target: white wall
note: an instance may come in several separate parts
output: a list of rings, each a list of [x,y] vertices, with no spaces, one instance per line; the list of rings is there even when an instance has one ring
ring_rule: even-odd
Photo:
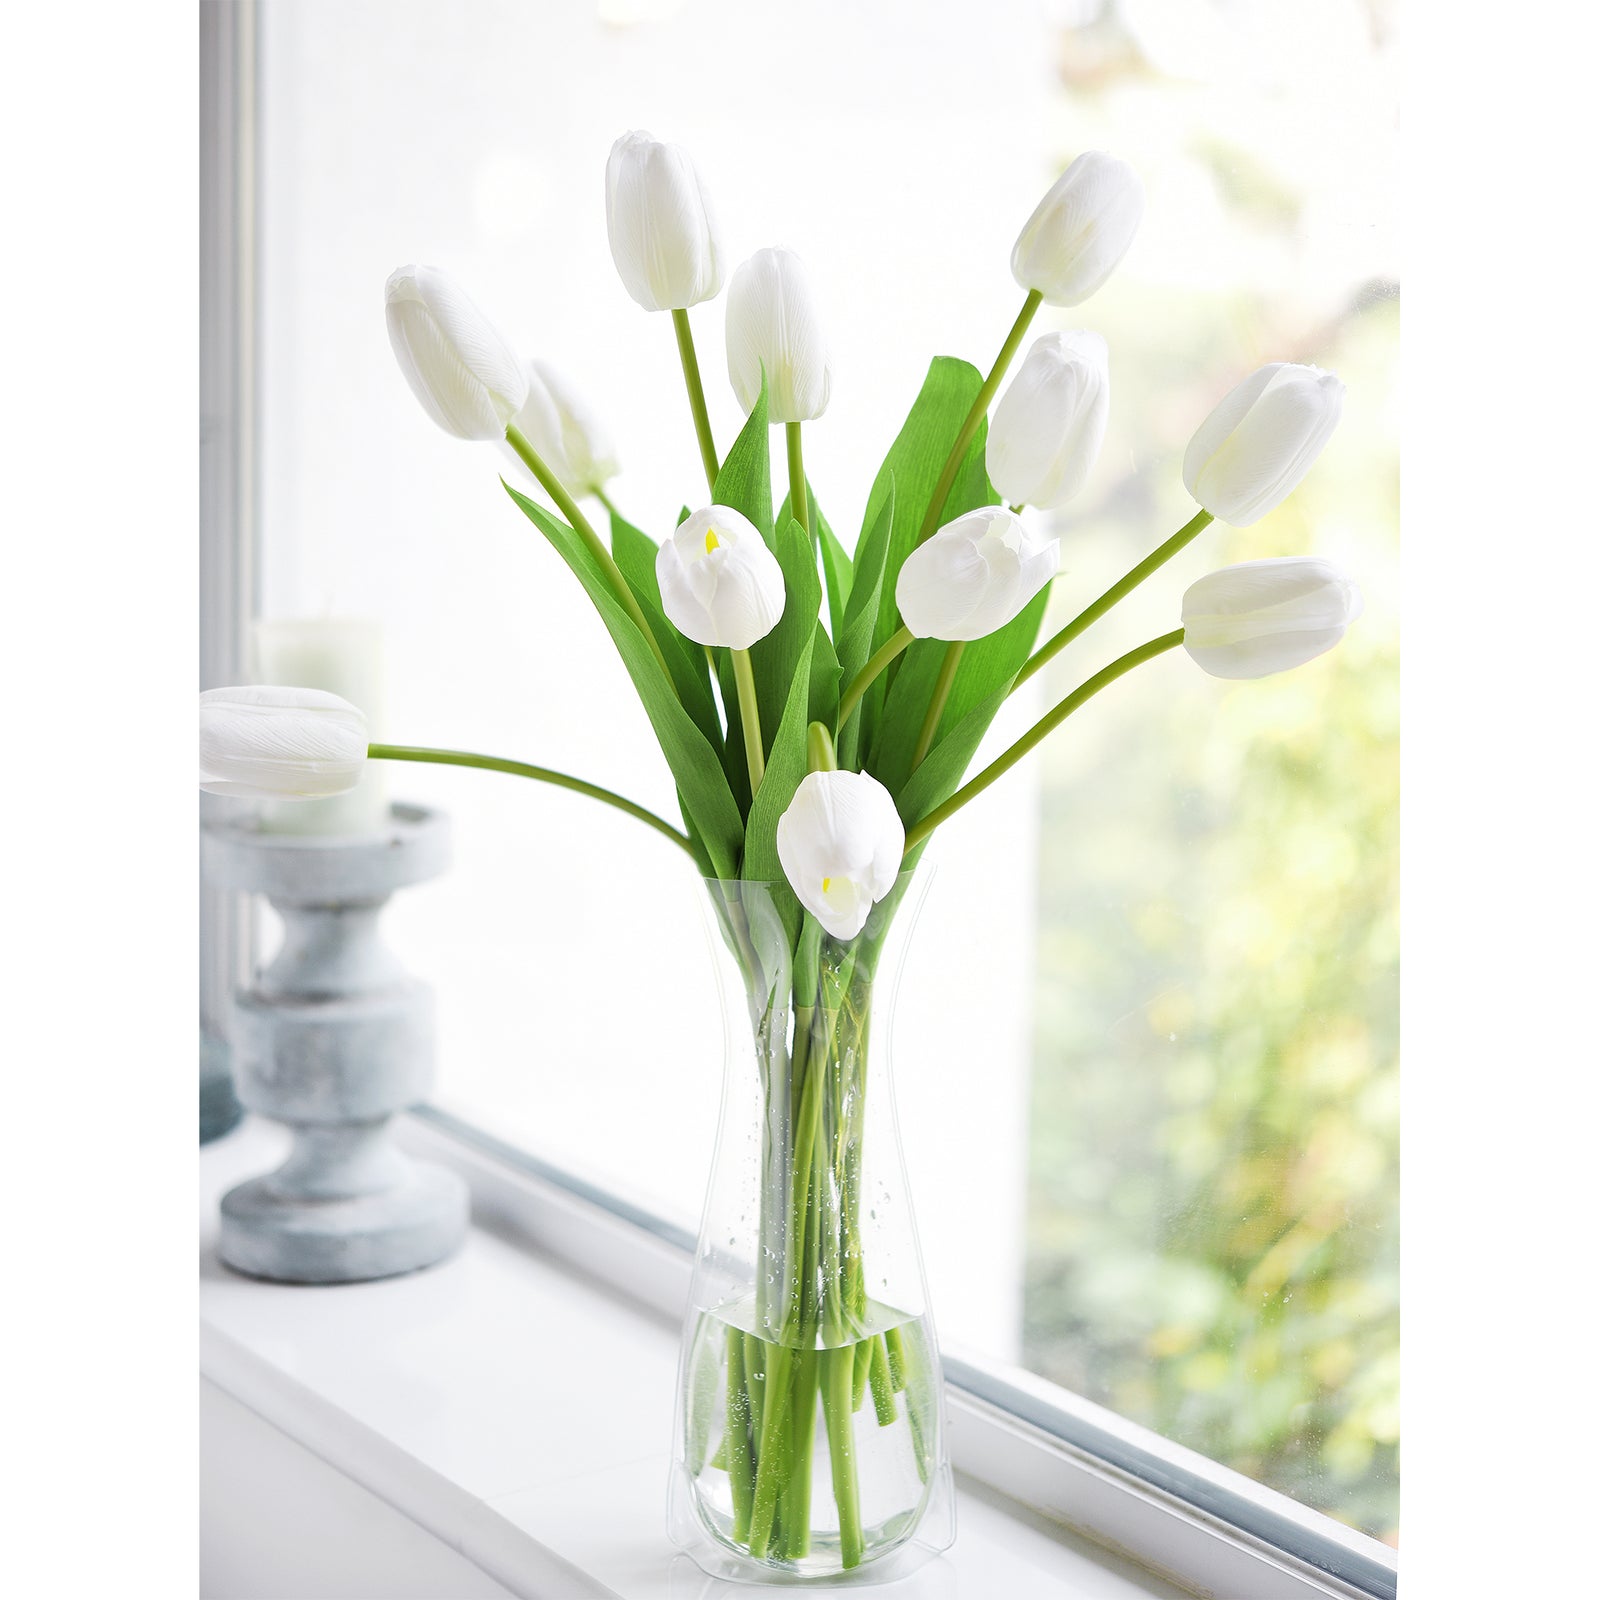
[[[1056,171],[1047,131],[1055,33],[1035,3],[585,5],[277,0],[265,8],[265,590],[268,615],[339,614],[382,618],[389,643],[389,738],[478,749],[577,771],[672,816],[673,788],[627,679],[575,583],[499,488],[500,456],[447,437],[424,418],[397,373],[383,329],[381,285],[396,264],[427,261],[455,272],[518,346],[569,370],[613,423],[625,466],[614,493],[627,514],[659,536],[704,490],[668,319],[642,314],[618,283],[605,244],[602,173],[612,138],[640,126],[692,148],[718,200],[735,260],[770,242],[805,254],[829,310],[835,356],[834,404],[806,438],[810,477],[846,545],[854,541],[867,488],[935,352],[989,364],[1021,300],[1006,265],[1014,233]],[[721,1070],[719,1023],[690,868],[653,834],[613,812],[508,777],[408,768],[393,790],[449,809],[458,824],[458,864],[449,879],[397,901],[389,928],[412,968],[437,984],[443,1033],[439,1099],[529,1146],[695,1215],[710,1157]],[[1032,963],[1036,780],[1024,767],[948,830],[902,998],[898,1079],[913,1183],[942,1333],[1005,1357],[1018,1345]],[[693,314],[716,433],[725,450],[740,419],[724,377],[720,301]],[[996,750],[1037,712],[1018,703],[990,739]],[[602,20],[644,10],[663,18],[627,26]]]

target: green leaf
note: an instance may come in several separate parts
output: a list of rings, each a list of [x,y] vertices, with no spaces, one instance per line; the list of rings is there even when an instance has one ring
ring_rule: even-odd
[[[713,745],[721,748],[723,730],[712,693],[704,648],[680,634],[664,614],[656,573],[656,542],[618,515],[611,513],[612,555],[633,591],[663,651],[681,702]]]
[[[874,522],[893,485],[893,524],[872,644],[874,650],[886,642],[901,624],[893,596],[900,568],[915,543],[940,473],[983,382],[981,375],[970,363],[949,357],[935,357],[920,391],[873,484],[863,523],[863,537]],[[992,503],[982,460],[987,428],[981,426],[963,458],[941,522],[977,504]]]
[[[819,721],[831,729],[837,718],[842,680],[832,641],[820,620],[815,627],[812,649],[807,722]]]
[[[894,480],[890,473],[887,495],[880,502],[877,516],[858,546],[850,595],[846,605],[838,647],[842,689],[849,686],[870,659],[895,504]],[[845,727],[839,730],[837,754],[842,766],[857,767],[859,751],[867,747],[881,711],[885,692],[883,675],[871,685]]]
[[[908,830],[955,792],[962,784],[967,767],[1009,691],[1009,683],[993,691],[970,711],[930,753],[905,783],[896,798],[897,811]],[[906,867],[915,865],[908,859]]]
[[[839,639],[843,624],[844,610],[852,582],[852,563],[821,511],[813,487],[807,480],[807,494],[811,527],[819,548],[825,588],[828,601],[830,635],[835,642]],[[791,496],[786,494],[778,514],[777,525],[782,526],[790,513]]]
[[[791,517],[780,528],[775,550],[784,576],[786,596],[784,611],[776,628],[750,648],[763,736],[768,745],[788,703],[794,678],[803,657],[807,659],[821,604],[821,583],[811,542],[799,523]]]
[[[839,636],[844,624],[844,615],[854,577],[851,559],[813,503],[813,513],[819,533],[822,565],[828,598],[830,625],[836,640]]]
[[[686,821],[704,853],[708,870],[719,879],[735,877],[743,842],[743,822],[727,783],[715,749],[681,704],[644,636],[613,593],[610,583],[586,545],[573,529],[506,484],[507,493],[549,540],[582,583],[608,629],[637,690],[675,780]]]
[[[806,735],[809,716],[809,689],[812,643],[808,641],[802,652],[781,719],[777,722],[770,754],[758,792],[750,810],[741,875],[746,881],[785,883],[785,876],[777,853],[775,839],[777,825],[807,771]],[[799,934],[799,905],[791,896],[775,894],[791,948]],[[817,625],[813,637],[826,637]]]
[[[911,774],[911,762],[948,644],[932,639],[914,642],[901,659],[903,667],[891,686],[870,752],[867,769],[897,796]],[[996,689],[1008,690],[1033,648],[1050,595],[1047,586],[1003,629],[965,646],[929,755],[973,708],[987,701]]]
[[[772,510],[766,386],[765,379],[755,407],[751,412],[720,469],[713,494],[714,503],[729,506],[740,512],[759,529],[769,546],[777,553]]]

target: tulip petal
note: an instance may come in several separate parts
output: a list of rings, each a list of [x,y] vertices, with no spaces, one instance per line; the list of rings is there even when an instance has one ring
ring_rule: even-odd
[[[1207,673],[1223,679],[1246,679],[1267,676],[1301,665],[1335,646],[1364,609],[1360,590],[1339,568],[1321,558],[1289,557],[1242,563],[1209,574],[1190,587],[1183,599],[1184,648]]]
[[[776,827],[776,847],[785,875],[799,900],[832,937],[848,940],[859,934],[874,904],[893,889],[904,852],[904,829],[887,789],[871,775],[847,771],[812,772],[801,782]]]
[[[1059,542],[1033,533],[1021,519],[1004,507],[984,507],[956,519],[911,552],[903,563],[896,584],[896,603],[905,626],[917,637],[967,641],[985,637],[1011,622],[1052,578],[1059,560]]]
[[[682,148],[654,140],[647,132],[635,131],[618,138],[609,155],[606,172],[607,230],[614,261],[629,295],[646,310],[683,309],[714,296],[721,289],[723,264],[719,232],[711,201],[693,161]]]
[[[1234,526],[1249,526],[1272,510],[1298,486],[1317,459],[1341,418],[1344,386],[1335,375],[1310,366],[1274,362],[1256,370],[1230,391],[1198,428],[1185,453],[1183,472],[1186,488],[1208,512]]]
[[[340,697],[323,691],[271,685],[230,687],[208,691],[200,696],[200,787],[210,792],[264,798],[310,798],[342,793],[354,787],[362,773],[369,745],[364,713]]]
[[[1142,183],[1129,164],[1098,150],[1081,153],[1045,195],[1019,234],[1010,261],[1015,280],[1024,288],[1040,293],[1049,304],[1070,307],[1088,298],[1105,282],[1127,252],[1142,220],[1145,202]]]
[[[386,321],[392,349],[410,388],[429,415],[442,429],[462,439],[499,440],[527,398],[527,374],[510,346],[450,277],[431,267],[410,265],[395,270],[386,284]]]
[[[764,370],[768,388],[768,418],[773,424],[812,420],[825,412],[831,391],[831,369],[825,333],[808,276],[800,258],[791,251],[769,248],[759,251],[736,270],[729,284],[726,320],[726,345],[730,381],[746,414],[754,409],[760,394]]]

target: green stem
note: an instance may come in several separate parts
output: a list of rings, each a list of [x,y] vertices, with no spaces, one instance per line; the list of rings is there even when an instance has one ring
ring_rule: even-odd
[[[871,1340],[871,1361],[869,1379],[877,1420],[881,1427],[890,1426],[896,1419],[898,1414],[895,1402],[885,1339],[881,1334]]]
[[[605,509],[610,516],[620,518],[621,514],[617,507],[602,486],[597,485],[592,488],[592,493]]]
[[[837,771],[838,762],[832,738],[826,726],[820,722],[811,722],[807,730],[807,773]]]
[[[1012,684],[1012,692],[1039,670],[1063,648],[1187,545],[1213,521],[1212,513],[1203,510],[1075,617],[1028,659]]]
[[[868,688],[887,666],[913,642],[915,637],[908,627],[902,626],[869,660],[848,686],[841,700],[837,725],[841,731]]]
[[[748,1536],[752,1505],[754,1470],[751,1462],[744,1346],[744,1335],[737,1327],[727,1328],[727,1401],[725,1427],[728,1444],[728,1471],[733,1508],[733,1536],[736,1542],[743,1542]]]
[[[951,641],[947,645],[927,712],[918,739],[912,762],[913,771],[921,764],[932,745],[960,664],[965,645],[965,641]]]
[[[796,420],[785,424],[790,495],[790,512],[806,533],[811,534],[809,518],[809,499],[803,463],[801,435],[802,424]]]
[[[369,759],[441,764],[502,772],[558,786],[600,801],[644,822],[681,847],[695,860],[695,853],[689,838],[655,814],[614,792],[576,777],[553,770],[516,761],[463,751],[373,743],[368,746]]]
[[[1147,642],[1117,659],[1071,693],[979,774],[907,831],[907,854],[942,823],[1001,776],[1035,747],[1067,717],[1101,690],[1140,664],[1180,645],[1184,630],[1180,628]]]
[[[749,773],[752,802],[760,787],[764,772],[764,747],[755,682],[748,650],[734,649],[731,654]]]
[[[616,564],[609,550],[555,474],[550,470],[515,426],[507,425],[506,439],[554,502],[556,507],[589,549],[623,607],[639,629],[671,684],[671,675],[661,648],[634,593]]]
[[[828,1438],[834,1496],[839,1518],[840,1566],[848,1570],[861,1564],[862,1536],[851,1410],[854,1360],[854,1346],[847,1346],[822,1351],[824,1419]]]
[[[714,496],[719,466],[710,424],[700,372],[686,309],[677,308],[671,313],[698,443],[709,489]]]
[[[1028,294],[1023,306],[975,400],[961,428],[935,487],[916,540],[919,546],[938,528],[940,517],[964,455],[1044,297],[1039,291],[1031,290]]]
[[[788,1489],[783,1499],[786,1533],[783,1549],[788,1559],[800,1559],[810,1552],[810,1516],[813,1446],[817,1405],[818,1359],[816,1350],[805,1349],[795,1359],[795,1380],[796,1390],[791,1426],[791,1460]]]

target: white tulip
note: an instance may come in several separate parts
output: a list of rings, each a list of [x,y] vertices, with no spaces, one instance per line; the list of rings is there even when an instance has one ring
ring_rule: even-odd
[[[723,252],[713,207],[692,159],[682,148],[654,140],[647,132],[633,130],[614,143],[606,168],[606,211],[609,242],[616,267],[630,296],[647,311],[686,308],[717,295],[723,279]]]
[[[1143,217],[1145,202],[1143,186],[1133,167],[1103,151],[1088,151],[1078,156],[1045,195],[1020,232],[1010,262],[1015,280],[1026,289],[1039,292],[1053,306],[1075,306],[1098,290],[1127,253]]]
[[[786,606],[783,571],[756,527],[735,509],[714,504],[687,517],[659,549],[655,567],[664,611],[677,630],[701,645],[744,650],[775,628]]]
[[[1059,563],[1059,541],[1032,533],[1019,516],[1000,506],[975,509],[951,522],[911,552],[899,571],[895,598],[902,620],[914,636],[952,641],[981,639],[1014,619],[1053,577]]]
[[[1185,650],[1208,674],[1225,679],[1260,678],[1301,665],[1335,646],[1364,607],[1358,586],[1330,561],[1310,557],[1286,557],[1252,561],[1223,568],[1200,579],[1185,592],[1182,607]]]
[[[1272,362],[1249,375],[1221,401],[1196,431],[1184,455],[1183,478],[1190,495],[1212,515],[1234,526],[1248,526],[1270,512],[1299,485],[1325,446],[1341,416],[1345,387],[1335,375],[1312,366]]]
[[[1107,345],[1099,334],[1087,331],[1048,333],[1035,341],[996,410],[987,437],[986,462],[991,483],[1007,502],[1047,509],[1061,506],[1080,491],[1100,451],[1108,421],[1110,393]]]
[[[516,428],[565,487],[576,496],[598,492],[619,470],[615,449],[606,429],[578,391],[548,363],[535,359],[527,364],[528,391],[525,403],[512,420]],[[507,444],[506,453],[515,461],[520,472],[532,476],[522,458]]]
[[[199,756],[201,788],[209,792],[249,798],[314,798],[340,794],[354,788],[362,776],[368,748],[367,719],[361,710],[337,695],[319,690],[279,686],[244,686],[213,689],[200,694]]]
[[[869,774],[841,770],[812,772],[801,781],[790,804],[778,821],[775,842],[784,873],[800,902],[835,939],[849,940],[859,934],[873,905],[891,891],[900,872],[906,832],[888,790]]]
[[[391,345],[409,386],[431,418],[449,433],[468,440],[500,440],[527,397],[527,377],[522,364],[505,340],[448,275],[428,266],[407,265],[394,271],[386,282],[386,318]]]
[[[801,422],[821,416],[828,405],[831,383],[831,368],[826,338],[806,269],[799,256],[783,248],[762,249],[736,269],[729,285],[726,315],[726,343],[729,379],[747,415],[759,400],[764,366],[768,391],[768,416],[771,423]]]

